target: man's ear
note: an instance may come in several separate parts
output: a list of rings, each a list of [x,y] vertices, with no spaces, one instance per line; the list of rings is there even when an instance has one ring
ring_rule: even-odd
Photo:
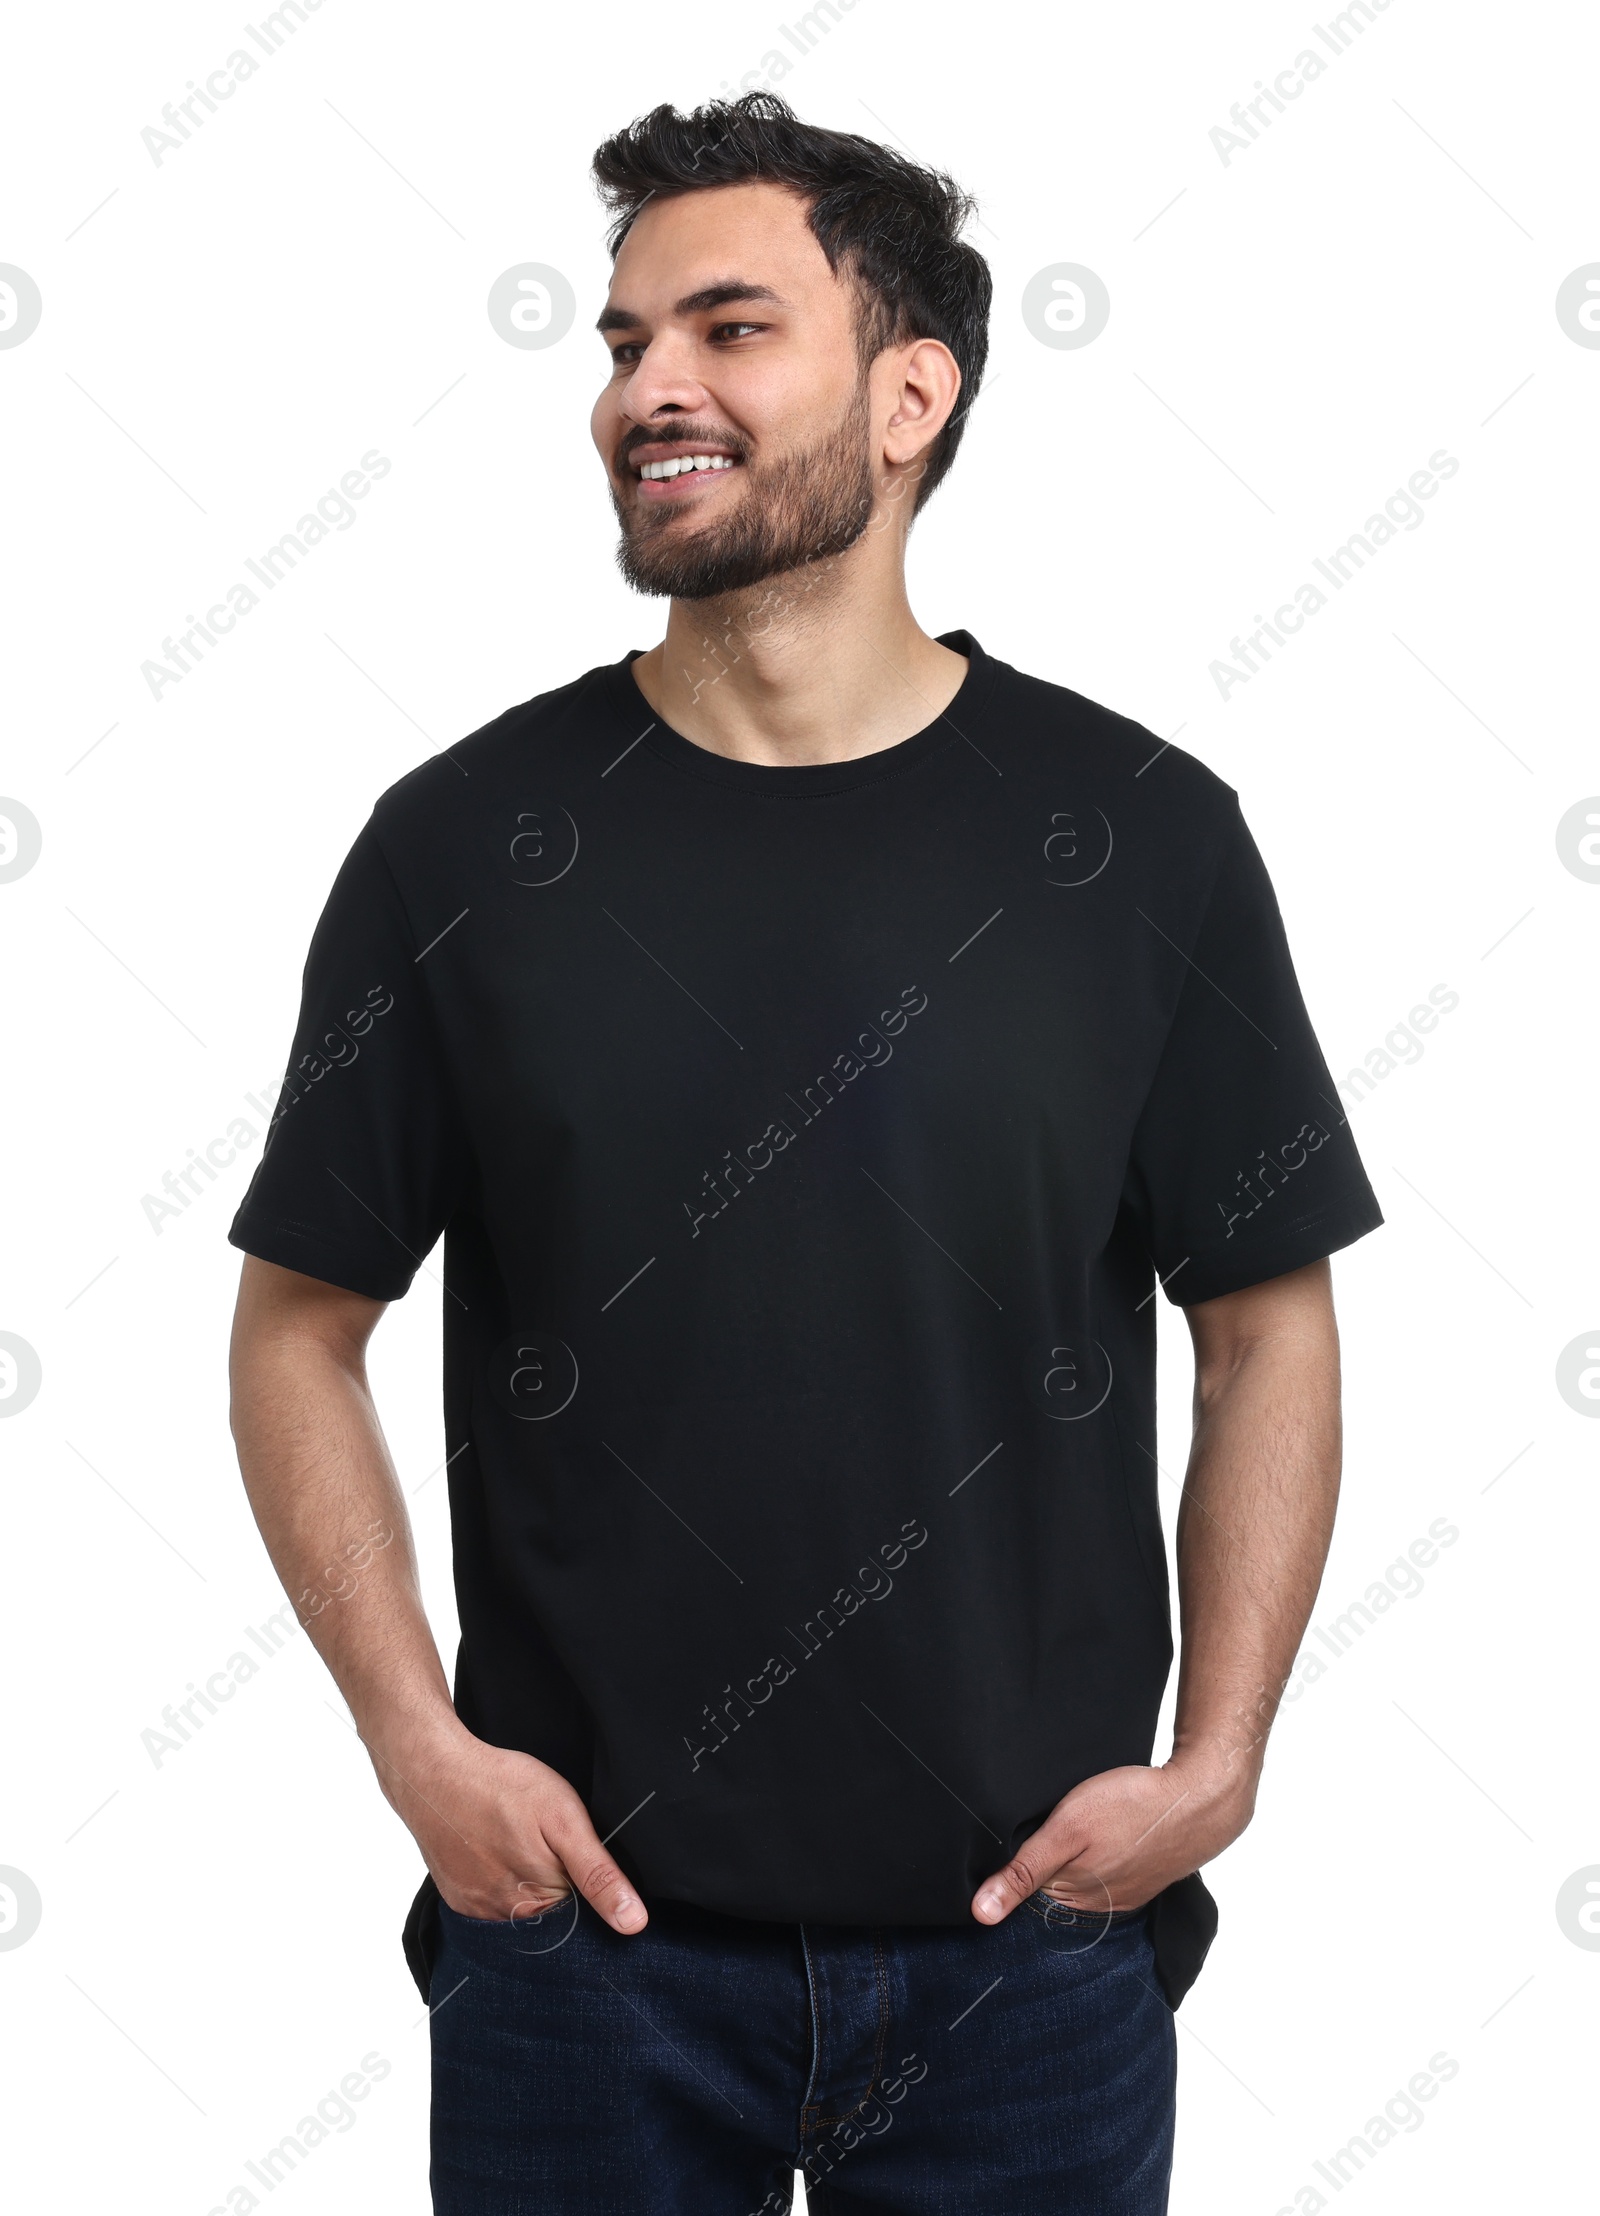
[[[893,386],[892,403],[884,434],[883,458],[886,465],[897,470],[921,462],[925,467],[934,441],[958,408],[962,377],[951,350],[937,339],[920,339],[880,357],[880,367],[892,367]]]

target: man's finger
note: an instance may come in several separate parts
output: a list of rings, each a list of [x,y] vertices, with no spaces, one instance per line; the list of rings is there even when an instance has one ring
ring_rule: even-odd
[[[607,1854],[587,1818],[576,1811],[556,1828],[546,1827],[546,1836],[581,1895],[619,1932],[627,1934],[641,1930],[648,1920],[644,1904],[612,1859]]]
[[[1032,1838],[1023,1850],[1007,1865],[984,1882],[973,1900],[973,1913],[981,1922],[996,1924],[1046,1883],[1056,1864],[1053,1858],[1039,1849]]]

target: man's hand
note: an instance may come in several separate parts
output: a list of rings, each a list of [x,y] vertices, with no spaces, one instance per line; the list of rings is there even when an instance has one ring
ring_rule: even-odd
[[[1090,1914],[1141,1907],[1168,1885],[1223,1851],[1245,1828],[1253,1811],[1254,1777],[1250,1764],[1187,1764],[1177,1758],[1162,1767],[1121,1767],[1088,1778],[1070,1791],[1007,1866],[985,1881],[971,1905],[978,1921],[995,1925],[1037,1890]]]
[[[578,1891],[618,1933],[634,1934],[648,1922],[645,1907],[599,1840],[580,1796],[558,1772],[524,1753],[488,1746],[452,1719],[441,1734],[405,1750],[398,1761],[371,1749],[383,1791],[414,1834],[445,1903],[459,1914],[483,1920],[506,1921],[533,1915]]]

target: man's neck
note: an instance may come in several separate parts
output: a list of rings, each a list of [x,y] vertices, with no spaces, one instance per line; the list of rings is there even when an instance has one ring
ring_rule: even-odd
[[[818,578],[801,569],[735,594],[698,602],[672,601],[665,639],[631,663],[632,674],[649,707],[671,728],[712,753],[765,766],[786,767],[848,760],[891,747],[938,720],[966,676],[967,660],[928,635],[914,619],[899,578],[879,592],[854,592],[834,564],[823,563]]]

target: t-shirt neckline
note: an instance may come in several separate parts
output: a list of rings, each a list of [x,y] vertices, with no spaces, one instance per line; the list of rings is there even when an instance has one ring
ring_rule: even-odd
[[[994,665],[972,634],[958,628],[938,636],[938,643],[968,658],[968,670],[946,708],[927,725],[890,747],[844,761],[783,767],[736,760],[716,754],[690,740],[656,716],[632,676],[631,665],[644,650],[630,649],[621,660],[604,668],[614,702],[627,720],[648,719],[645,730],[634,729],[633,738],[660,760],[685,773],[752,795],[771,797],[809,797],[838,792],[879,781],[917,767],[959,740],[992,680]]]

